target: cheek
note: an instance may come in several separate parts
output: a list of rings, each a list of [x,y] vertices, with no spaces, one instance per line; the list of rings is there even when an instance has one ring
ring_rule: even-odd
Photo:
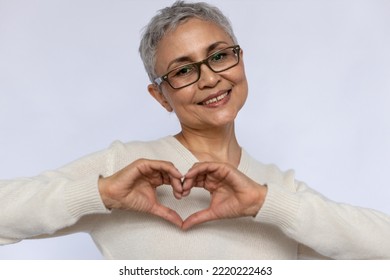
[[[241,60],[239,64],[229,70],[228,70],[226,78],[233,82],[234,84],[238,85],[242,85],[247,83],[246,80],[247,80],[246,77],[245,69],[243,61]]]
[[[241,70],[234,75],[232,81],[240,90],[242,94],[242,95],[246,97],[248,92],[248,84],[244,69],[242,68]]]
[[[233,81],[235,85],[237,91],[236,92],[236,99],[240,110],[243,107],[246,101],[248,94],[248,83],[244,71],[242,71],[234,77],[237,78]]]
[[[183,89],[172,92],[168,90],[163,90],[163,94],[166,100],[172,108],[174,112],[178,112],[182,110],[183,107],[187,104],[191,102],[190,98],[187,97],[191,95],[186,87],[185,89]]]

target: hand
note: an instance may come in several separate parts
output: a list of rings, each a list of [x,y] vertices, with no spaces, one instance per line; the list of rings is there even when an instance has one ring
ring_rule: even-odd
[[[211,200],[209,208],[200,211],[191,215],[183,222],[182,229],[185,230],[195,225],[209,221],[218,219],[239,217],[246,216],[255,216],[258,212],[263,204],[267,192],[267,188],[257,183],[245,175],[229,164],[219,163],[202,162],[194,165],[185,176],[183,184],[183,196],[189,195],[190,191],[193,187],[200,187],[205,189],[210,192]]]
[[[139,159],[129,165],[111,176],[104,178],[99,178],[99,191],[106,207],[110,209],[115,209],[132,210],[150,213],[165,219],[180,227],[182,226],[182,219],[175,211],[159,203],[156,196],[156,188],[164,184],[172,186],[174,195],[176,198],[180,199],[182,195],[181,173],[170,162],[153,160]]]

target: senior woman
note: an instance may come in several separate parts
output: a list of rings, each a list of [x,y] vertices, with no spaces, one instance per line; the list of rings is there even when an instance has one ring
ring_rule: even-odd
[[[108,149],[83,158],[55,171],[46,172],[34,178],[0,182],[0,197],[2,208],[0,215],[0,243],[6,244],[29,238],[37,238],[83,231],[88,232],[106,258],[121,259],[282,259],[315,258],[356,259],[390,258],[390,217],[372,210],[338,204],[325,198],[295,179],[292,172],[282,172],[275,166],[261,164],[247,154],[238,144],[235,134],[234,120],[247,99],[248,87],[244,69],[244,54],[234,35],[228,19],[216,8],[204,3],[186,3],[179,1],[159,12],[146,27],[140,46],[140,53],[151,81],[147,91],[168,111],[176,113],[181,125],[181,131],[174,136],[169,136],[150,142],[115,143]]]

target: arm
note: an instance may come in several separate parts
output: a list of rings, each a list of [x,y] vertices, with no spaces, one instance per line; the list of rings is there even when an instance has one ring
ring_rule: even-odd
[[[82,216],[95,213],[106,213],[108,212],[100,197],[97,186],[99,174],[104,174],[106,171],[107,152],[100,152],[74,162],[58,170],[54,171],[45,172],[38,176],[30,178],[22,178],[14,180],[0,181],[0,203],[1,207],[0,216],[0,244],[14,243],[22,239],[29,238],[39,235],[46,234],[52,234],[58,230],[75,224]]]
[[[0,181],[0,201],[2,208],[0,215],[0,244],[4,244],[16,242],[22,239],[36,237],[42,238],[52,234],[61,235],[79,231],[88,231],[88,224],[93,223],[93,219],[85,219],[80,223],[75,224],[80,218],[90,214],[109,213],[109,209],[134,210],[154,214],[171,222],[180,227],[182,223],[180,216],[174,211],[160,204],[157,199],[155,189],[164,184],[172,185],[174,194],[177,198],[181,197],[182,187],[180,179],[182,175],[170,162],[142,159],[136,160],[118,171],[112,169],[113,155],[121,152],[112,150],[115,146],[110,149],[84,158],[55,171],[46,172],[37,177],[8,181]]]
[[[245,216],[254,216],[255,221],[271,224],[281,229],[286,235],[300,244],[298,254],[300,258],[366,259],[390,259],[390,216],[376,211],[334,202],[324,197],[308,187],[303,183],[295,181],[293,172],[282,173],[276,167],[253,169],[257,174],[263,172],[255,181],[233,167],[223,163],[206,163],[195,164],[186,175],[186,179],[184,183],[184,195],[187,195],[192,187],[203,187],[211,193],[211,200],[209,208],[200,211],[187,218],[183,223],[183,228],[187,229],[197,224],[218,219]]]
[[[267,196],[261,210],[255,220],[276,225],[288,236],[325,256],[335,259],[390,259],[390,217],[377,211],[335,202],[324,197],[300,182],[294,181],[294,191],[278,184],[269,184]],[[286,181],[293,181],[291,172],[285,176],[290,178]]]

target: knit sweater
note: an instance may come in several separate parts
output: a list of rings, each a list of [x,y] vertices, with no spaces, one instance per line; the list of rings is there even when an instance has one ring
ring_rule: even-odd
[[[133,142],[127,143],[115,142],[107,149],[82,158],[55,171],[49,171],[35,177],[0,182],[0,244],[10,244],[23,239],[62,235],[78,232],[88,232],[104,256],[109,259],[311,259],[322,258],[347,259],[390,259],[390,217],[377,211],[333,202],[295,179],[292,171],[283,172],[273,165],[265,165],[254,160],[243,149],[238,169],[255,181],[268,187],[267,195],[263,205],[256,217],[245,217],[207,222],[185,231],[156,216],[135,211],[107,210],[101,200],[98,190],[98,179],[100,175],[109,176],[137,159],[142,158],[171,161],[183,175],[198,161],[193,154],[171,135],[153,142]],[[204,189],[194,188],[189,196],[180,200],[174,199],[171,186],[159,186],[157,192],[159,201],[174,210],[184,219],[192,213],[208,207],[211,195]]]

